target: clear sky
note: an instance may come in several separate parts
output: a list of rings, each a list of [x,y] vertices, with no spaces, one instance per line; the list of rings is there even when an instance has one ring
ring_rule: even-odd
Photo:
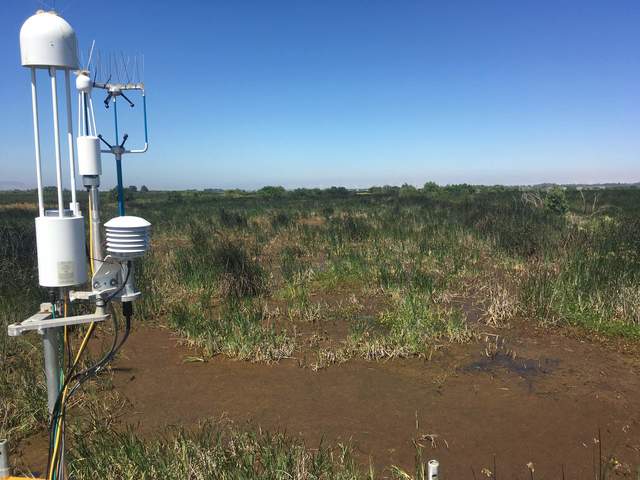
[[[587,0],[454,0],[440,1],[370,0],[212,1],[56,0],[56,8],[76,29],[85,59],[93,38],[101,52],[144,52],[151,146],[147,155],[125,157],[125,183],[159,188],[256,187],[271,183],[287,186],[361,186],[408,183],[504,183],[640,181],[640,2],[636,0],[595,1]],[[30,186],[35,183],[29,76],[19,63],[18,31],[23,21],[45,2],[33,0],[2,0],[0,6],[0,186],[15,182]],[[45,76],[40,81],[46,181],[53,184],[50,99]],[[94,92],[100,132],[113,136],[112,120],[101,105],[102,92]],[[103,156],[105,187],[114,184],[114,158]],[[132,147],[142,137],[129,111],[124,130],[130,132]]]

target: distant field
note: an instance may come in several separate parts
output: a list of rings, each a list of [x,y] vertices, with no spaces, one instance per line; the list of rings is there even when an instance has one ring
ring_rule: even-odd
[[[321,373],[350,363],[362,365],[393,361],[426,362],[448,351],[462,363],[462,353],[485,349],[484,357],[530,381],[506,356],[515,354],[496,339],[508,336],[525,338],[568,337],[615,351],[631,352],[635,359],[640,338],[640,188],[590,190],[522,190],[499,187],[437,186],[427,184],[424,189],[384,187],[356,193],[344,189],[284,191],[274,187],[255,192],[129,192],[128,214],[143,216],[153,224],[152,249],[139,268],[137,282],[145,298],[136,304],[137,323],[151,329],[160,326],[176,333],[190,348],[186,365],[213,361],[215,356],[268,364],[295,362],[295,368]],[[9,436],[15,443],[42,431],[46,417],[38,337],[6,338],[6,325],[30,315],[47,294],[37,287],[34,228],[35,192],[5,192],[0,195],[0,361],[5,367],[0,370],[0,437]],[[103,400],[104,383],[86,392],[83,399],[96,416],[74,428],[103,432],[100,448],[79,441],[71,465],[80,478],[90,478],[89,469],[108,469],[119,442],[128,444],[127,468],[151,468],[143,462],[163,462],[182,451],[197,458],[216,435],[220,435],[216,452],[208,451],[235,478],[230,442],[240,445],[243,469],[254,469],[252,452],[273,462],[261,466],[263,478],[367,478],[361,460],[352,460],[347,447],[340,453],[331,447],[313,453],[295,439],[206,426],[201,433],[181,432],[173,446],[148,443],[132,434],[125,441],[108,422],[117,399]],[[116,214],[115,201],[110,191],[102,194],[104,220]],[[189,465],[159,471],[157,478],[181,478]],[[279,467],[291,471],[304,464],[304,476],[276,476]],[[438,388],[446,389],[450,368],[441,371]],[[94,447],[90,467],[83,452]],[[385,474],[405,478],[399,468]],[[208,478],[207,466],[194,478]],[[529,357],[543,355],[530,346]],[[480,362],[477,369],[492,368]]]

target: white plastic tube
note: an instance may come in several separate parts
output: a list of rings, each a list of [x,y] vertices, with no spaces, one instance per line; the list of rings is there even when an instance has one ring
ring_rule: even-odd
[[[58,205],[59,216],[64,217],[64,207],[63,200],[61,155],[59,130],[58,109],[57,92],[56,69],[53,67],[49,67],[49,74],[51,82],[52,104],[53,113],[54,133],[55,154],[56,160],[56,179],[57,183]]]
[[[82,124],[82,93],[80,92],[77,97],[78,109],[78,135],[81,136],[86,135],[86,133]]]
[[[91,121],[91,123],[93,127],[93,132],[87,133],[90,135],[97,136],[96,122],[95,119],[93,104],[91,96],[88,96],[89,102],[89,110]]]
[[[36,71],[33,66],[31,69],[31,82],[32,104],[35,151],[37,186],[38,192],[39,216],[44,216],[43,189],[42,185],[41,162],[39,131],[38,104],[37,98],[36,77]]]
[[[9,454],[8,441],[0,438],[0,480],[4,479],[9,478],[10,474],[10,467],[8,455]]]
[[[66,102],[67,126],[67,135],[69,159],[70,178],[70,182],[72,211],[77,215],[78,213],[78,208],[76,196],[76,191],[75,158],[73,131],[73,123],[71,103],[70,74],[68,69],[64,69],[65,80]]]
[[[438,469],[439,471],[439,462],[436,460],[430,460],[428,463],[428,477],[427,475],[428,480],[438,480],[439,478]]]

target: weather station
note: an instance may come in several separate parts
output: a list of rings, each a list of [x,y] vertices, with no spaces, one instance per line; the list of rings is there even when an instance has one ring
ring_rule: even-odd
[[[145,86],[139,81],[112,82],[111,78],[101,83],[90,73],[93,45],[85,69],[80,68],[78,57],[78,44],[75,32],[69,23],[54,11],[39,10],[25,21],[20,31],[21,64],[30,71],[38,210],[35,225],[39,285],[48,292],[48,301],[40,305],[40,310],[24,321],[8,325],[8,335],[14,337],[36,332],[42,336],[49,417],[49,447],[46,480],[63,480],[68,477],[65,465],[65,421],[69,400],[84,382],[96,376],[108,366],[129,336],[133,314],[133,302],[141,296],[135,285],[134,262],[144,256],[150,245],[150,223],[142,218],[125,215],[125,202],[122,179],[122,154],[143,153],[148,149]],[[37,81],[40,76],[48,77],[52,105],[53,157],[55,161],[56,201],[54,206],[46,204],[43,184],[41,135]],[[126,150],[127,134],[119,138],[117,100],[120,96],[133,108],[134,104],[127,95],[130,90],[142,93],[144,128],[144,146],[139,149]],[[115,155],[119,214],[102,225],[100,217],[100,178],[102,174],[102,152]],[[96,88],[107,92],[104,106],[114,111],[115,141],[112,145],[97,131],[91,94]],[[112,324],[113,340],[109,349],[91,366],[81,362],[97,326],[107,322]],[[65,110],[70,200],[65,206],[63,179],[63,165],[59,115],[59,74],[62,74]],[[8,441],[0,440],[0,479],[11,478]],[[74,139],[71,86],[71,73],[76,74],[78,136]],[[78,202],[76,169],[87,192],[86,222]],[[73,326],[84,329],[78,347],[72,352],[70,337]],[[86,313],[74,315],[74,310],[80,310],[79,303]],[[129,78],[126,61],[122,66]],[[117,312],[116,303],[120,304],[121,313]],[[121,314],[125,322],[117,320]]]

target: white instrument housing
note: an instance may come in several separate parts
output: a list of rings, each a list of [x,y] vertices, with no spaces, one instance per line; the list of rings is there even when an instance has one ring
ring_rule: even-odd
[[[100,141],[98,137],[94,136],[79,136],[77,139],[78,161],[78,171],[81,176],[98,176],[102,174],[102,170],[100,146]]]
[[[56,210],[54,216],[44,216],[36,218],[36,233],[39,281],[40,285],[44,287],[63,287],[79,285],[87,281],[87,262],[85,246],[84,221],[83,216],[67,216],[59,217]]]

